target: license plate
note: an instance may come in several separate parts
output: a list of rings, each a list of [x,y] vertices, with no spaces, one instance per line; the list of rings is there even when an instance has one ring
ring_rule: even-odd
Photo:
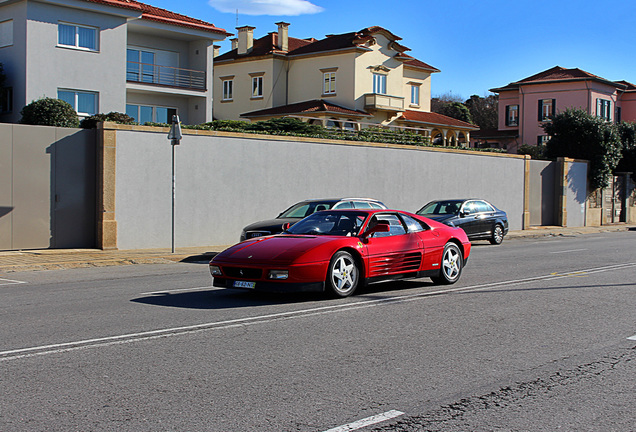
[[[252,235],[251,233],[251,238],[260,237],[264,235],[261,233],[253,233]]]
[[[251,289],[255,288],[255,282],[241,281],[234,281],[233,286],[239,288],[247,288]]]

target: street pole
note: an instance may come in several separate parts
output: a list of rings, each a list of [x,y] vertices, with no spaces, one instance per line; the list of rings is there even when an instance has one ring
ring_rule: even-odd
[[[171,221],[171,252],[175,254],[175,209],[176,187],[175,152],[175,147],[180,144],[180,141],[182,137],[180,123],[178,115],[173,115],[171,127],[167,138],[171,140],[172,154],[172,190]]]

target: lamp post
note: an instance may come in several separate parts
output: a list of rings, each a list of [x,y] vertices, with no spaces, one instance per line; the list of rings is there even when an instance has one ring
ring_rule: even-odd
[[[171,206],[172,216],[171,220],[172,228],[172,239],[171,252],[175,254],[175,191],[176,187],[175,164],[175,147],[180,144],[180,141],[182,137],[179,115],[173,115],[172,122],[167,138],[171,140],[172,152],[172,208]]]

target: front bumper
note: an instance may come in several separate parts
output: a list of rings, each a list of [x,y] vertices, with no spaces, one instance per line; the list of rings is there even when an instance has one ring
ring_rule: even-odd
[[[234,287],[233,282],[238,279],[231,279],[219,277],[213,277],[213,286],[215,287],[237,289],[249,291],[257,291],[279,293],[304,292],[325,292],[325,282],[297,283],[289,282],[255,281],[255,288],[246,288]]]

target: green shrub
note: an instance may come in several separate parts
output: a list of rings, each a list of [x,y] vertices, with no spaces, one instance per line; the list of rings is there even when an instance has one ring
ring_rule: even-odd
[[[532,159],[544,160],[548,158],[546,158],[545,153],[546,147],[543,145],[534,145],[522,144],[518,149],[517,153],[521,155],[530,155]]]
[[[50,98],[41,98],[25,106],[21,111],[22,118],[19,123],[34,125],[43,125],[76,128],[79,126],[79,120],[76,112],[70,104],[62,100]]]
[[[111,112],[107,114],[101,113],[85,118],[81,121],[79,127],[87,129],[92,129],[97,127],[97,123],[106,121],[113,122],[121,124],[135,124],[135,119],[131,117],[126,114],[117,112]]]

